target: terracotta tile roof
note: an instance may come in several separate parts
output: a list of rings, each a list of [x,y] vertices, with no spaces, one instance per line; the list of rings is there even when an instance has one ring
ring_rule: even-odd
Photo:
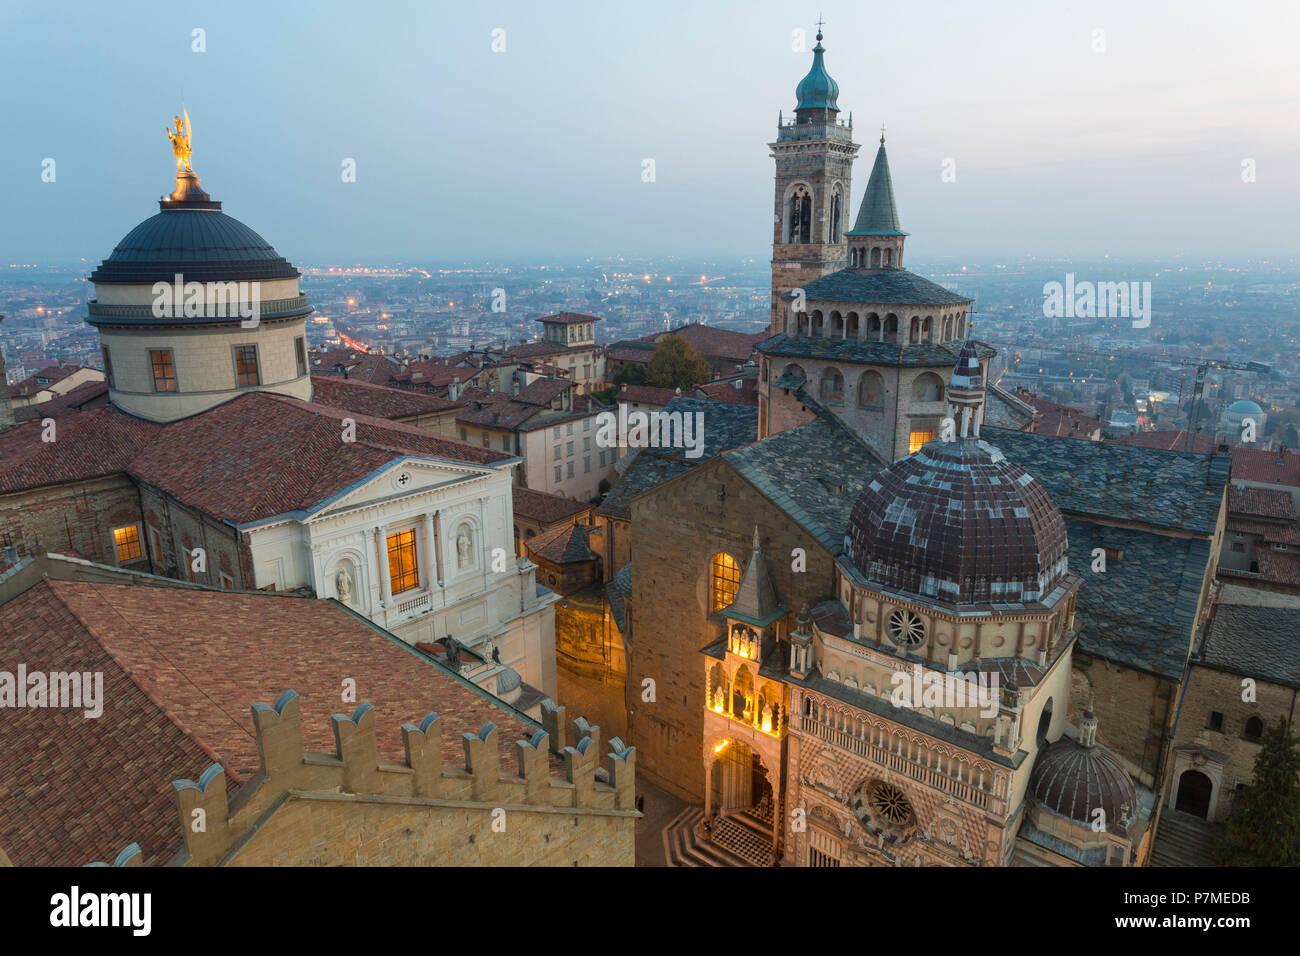
[[[77,365],[50,366],[34,373],[27,378],[15,384],[8,387],[10,396],[14,398],[20,398],[29,396],[60,382],[83,368]],[[38,378],[47,380],[46,384],[38,384]]]
[[[356,680],[358,699],[371,702],[377,711],[376,736],[381,760],[402,761],[400,726],[435,710],[440,716],[447,764],[459,763],[458,738],[490,721],[498,725],[503,772],[514,769],[514,742],[538,729],[531,722],[331,601],[255,593],[46,580],[0,607],[0,629],[7,653],[17,651],[30,670],[103,671],[104,709],[100,719],[85,718],[81,710],[17,708],[0,723],[0,845],[21,865],[76,865],[113,858],[128,842],[140,842],[147,861],[161,864],[181,846],[181,832],[170,783],[177,778],[195,779],[214,759],[222,764],[235,787],[248,781],[259,767],[250,711],[253,702],[271,702],[287,688],[300,694],[304,745],[307,752],[333,753],[331,714],[354,709],[339,700],[339,682],[344,675]]]
[[[565,353],[569,351],[569,347],[561,343],[539,341],[510,346],[506,350],[506,356],[513,359],[532,358],[537,358]],[[591,343],[590,347],[594,348],[595,344]]]
[[[107,395],[109,387],[105,380],[83,382],[64,394],[48,401],[14,410],[15,420],[20,422],[35,419],[42,419],[46,417],[57,417],[71,410],[77,410]]]
[[[681,395],[681,389],[661,388],[643,385],[623,384],[620,390],[616,395],[614,400],[619,403],[628,402],[664,407],[675,398]]]
[[[553,494],[532,490],[517,485],[512,488],[513,511],[516,516],[527,518],[546,524],[561,520],[586,511],[592,507],[589,503],[585,503]]]
[[[572,312],[562,311],[557,313],[541,317],[534,321],[540,322],[558,324],[574,324],[603,321],[600,317]]]
[[[696,397],[723,403],[758,406],[757,376],[744,375],[728,377],[697,387],[692,394]]]
[[[1228,507],[1231,514],[1294,520],[1298,517],[1292,493],[1286,490],[1230,485],[1228,491]]]
[[[393,419],[436,412],[461,407],[462,403],[432,396],[424,392],[381,386],[353,379],[345,379],[335,375],[312,374],[313,402],[378,418]]]
[[[653,342],[643,341],[626,341],[613,344],[606,348],[605,355],[607,360],[644,364],[648,364],[654,353],[656,347]]]
[[[1265,548],[1256,550],[1256,560],[1260,576],[1268,581],[1293,586],[1300,586],[1300,552],[1285,552]]]
[[[1017,391],[1016,396],[1034,409],[1038,416],[1032,429],[1035,433],[1049,435],[1056,437],[1067,437],[1088,440],[1091,434],[1102,429],[1105,425],[1101,418],[1070,406],[1054,402],[1025,391]]]
[[[552,529],[527,540],[526,547],[531,554],[555,564],[565,564],[589,561],[596,559],[597,555],[589,538],[602,536],[600,529],[590,525],[574,524]]]
[[[131,461],[130,474],[219,519],[239,524],[286,513],[308,510],[358,482],[399,455],[429,456],[485,466],[509,459],[509,454],[430,434],[416,427],[257,391],[242,396],[199,415],[166,425],[162,435]],[[356,425],[356,441],[347,443],[341,440],[343,418],[352,418]]]
[[[1233,447],[1232,452],[1232,479],[1295,487],[1300,487],[1300,454],[1292,450],[1270,451]]]
[[[749,334],[698,324],[689,324],[670,331],[666,334],[681,336],[698,352],[704,357],[722,359],[740,362],[748,360],[752,353],[755,345],[769,337],[766,332]],[[662,337],[663,333],[657,333],[655,338]]]
[[[56,420],[56,442],[41,442],[41,422],[28,422],[0,434],[0,493],[125,472],[220,520],[241,523],[311,508],[358,482],[394,458],[404,455],[426,456],[488,466],[511,457],[505,453],[432,435],[416,427],[263,392],[251,392],[190,418],[164,425],[141,421],[109,405],[66,414]],[[342,419],[351,417],[356,423],[356,442],[342,442]]]

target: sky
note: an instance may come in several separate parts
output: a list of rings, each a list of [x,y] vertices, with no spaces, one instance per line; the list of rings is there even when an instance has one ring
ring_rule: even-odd
[[[1069,2],[723,2],[372,2],[71,3],[0,4],[0,262],[98,261],[171,190],[175,164],[163,130],[184,103],[194,123],[194,167],[205,189],[294,263],[463,260],[554,261],[613,256],[770,258],[774,166],[768,150],[780,111],[793,112],[795,87],[809,67],[817,17],[824,16],[826,63],[863,149],[854,169],[853,209],[862,195],[882,123],[910,258],[1154,256],[1229,260],[1295,257],[1300,206],[1300,7],[1294,0]],[[344,161],[355,161],[356,182],[343,182]],[[654,182],[643,179],[646,159],[654,160]],[[53,158],[54,182],[42,180]]]

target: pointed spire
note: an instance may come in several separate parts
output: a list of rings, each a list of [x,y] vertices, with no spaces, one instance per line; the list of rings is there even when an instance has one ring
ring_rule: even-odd
[[[774,614],[781,610],[761,549],[759,529],[755,524],[751,557],[742,576],[734,599],[731,605],[722,611],[723,616],[744,621],[757,626],[766,626]]]
[[[848,235],[903,235],[896,206],[884,140],[884,126],[882,132],[880,143],[856,221]]]

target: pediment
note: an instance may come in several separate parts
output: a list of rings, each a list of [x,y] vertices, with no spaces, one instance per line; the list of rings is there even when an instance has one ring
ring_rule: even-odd
[[[358,483],[321,503],[309,513],[308,520],[331,516],[357,508],[382,504],[404,498],[437,492],[487,477],[495,473],[494,469],[470,464],[408,456],[388,463]]]

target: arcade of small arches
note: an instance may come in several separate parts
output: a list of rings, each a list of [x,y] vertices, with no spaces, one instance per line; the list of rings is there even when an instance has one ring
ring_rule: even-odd
[[[895,254],[895,244],[872,246],[853,246],[849,251],[849,268],[858,269],[866,269],[891,268],[899,264]]]
[[[856,404],[861,408],[879,410],[886,404],[887,388],[884,377],[877,371],[868,369],[858,375],[856,383]],[[945,393],[944,381],[934,372],[922,372],[912,380],[910,391],[911,402],[921,404],[943,402]],[[822,370],[818,384],[817,395],[820,401],[832,405],[845,405],[845,377],[839,369],[833,366],[829,366]],[[787,381],[808,380],[806,371],[796,363],[790,363],[783,369],[781,378]]]
[[[722,662],[715,662],[708,670],[706,708],[715,714],[743,723],[760,732],[778,738],[787,730],[788,715],[782,701],[781,685],[762,679],[757,680],[749,667],[742,665],[730,668]]]
[[[824,310],[816,309],[809,312],[799,312],[794,314],[794,333],[804,337],[838,339],[846,341],[873,342],[907,345],[927,343],[934,344],[964,340],[966,333],[966,312],[962,310],[936,315],[914,315],[909,320],[891,311],[882,315],[878,312],[860,313],[856,311]]]
[[[879,722],[827,700],[808,695],[803,698],[797,730],[813,733],[876,764],[904,774],[986,809],[989,797],[1006,797],[1007,776],[995,771],[986,763],[972,759],[962,751],[949,749],[898,727]]]

